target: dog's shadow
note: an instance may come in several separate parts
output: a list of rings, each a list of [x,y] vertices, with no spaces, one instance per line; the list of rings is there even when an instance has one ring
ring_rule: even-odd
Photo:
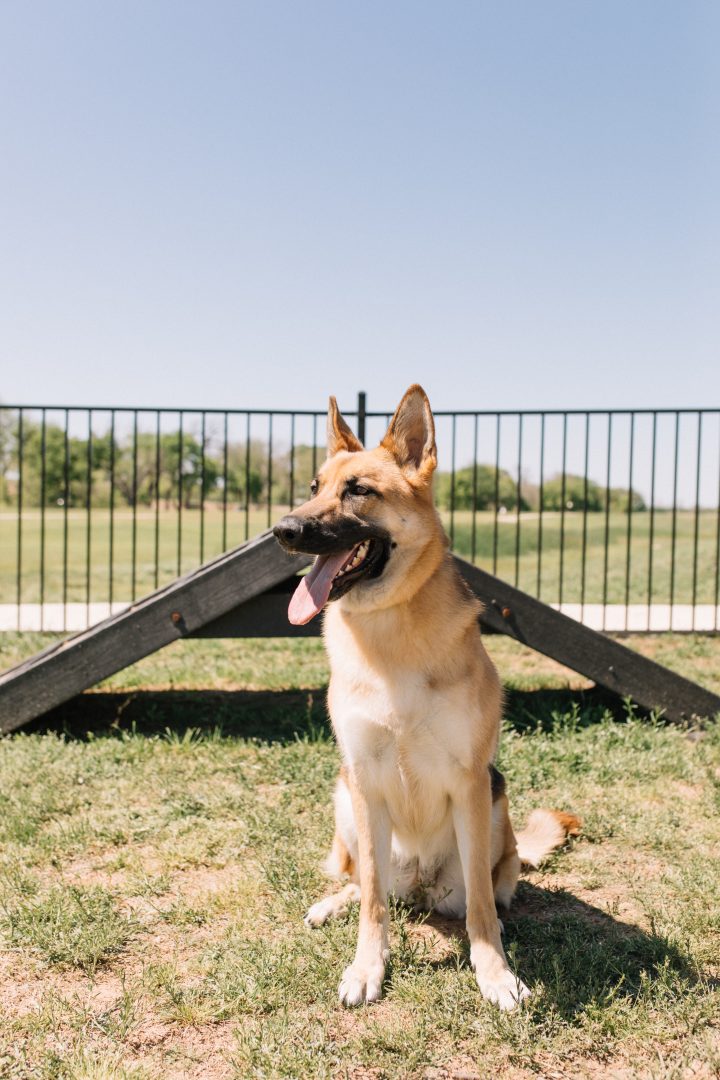
[[[505,930],[503,943],[516,973],[531,988],[542,984],[544,1006],[550,1005],[559,1016],[570,1022],[594,1003],[606,1007],[613,1000],[623,998],[631,1001],[638,998],[653,980],[696,983],[701,975],[690,959],[665,937],[647,932],[579,899],[566,890],[549,890],[522,880],[509,912],[503,915]],[[469,945],[462,922],[431,914],[422,921],[442,937],[451,938],[458,944],[462,964],[469,964]],[[452,954],[430,964],[437,969],[457,965],[457,949]]]

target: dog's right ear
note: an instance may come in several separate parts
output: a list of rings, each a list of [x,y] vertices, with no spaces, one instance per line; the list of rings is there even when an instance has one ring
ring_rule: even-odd
[[[396,411],[381,445],[392,453],[398,463],[412,482],[429,483],[437,463],[434,421],[429,401],[425,392],[419,385],[415,384],[408,389]]]
[[[340,413],[335,396],[330,396],[327,423],[327,457],[331,457],[340,451],[358,452],[364,449],[362,444],[351,430]]]

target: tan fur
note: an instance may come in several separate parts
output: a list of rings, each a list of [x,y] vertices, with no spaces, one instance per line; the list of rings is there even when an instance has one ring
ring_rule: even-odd
[[[423,389],[414,385],[404,396],[378,449],[364,451],[331,400],[328,421],[328,459],[319,472],[317,494],[294,514],[330,522],[350,513],[393,537],[389,561],[378,580],[363,580],[326,609],[324,634],[332,671],[328,697],[330,713],[344,762],[335,792],[336,834],[327,865],[332,874],[350,879],[341,891],[312,906],[305,920],[313,927],[342,912],[359,894],[361,909],[357,953],[340,984],[340,999],[349,1006],[380,998],[388,950],[388,894],[391,890],[417,906],[466,917],[472,962],[482,994],[504,1008],[511,1008],[529,992],[507,967],[494,904],[508,905],[515,890],[523,849],[518,850],[503,787],[493,800],[488,768],[496,755],[502,700],[499,678],[483,646],[478,624],[480,605],[457,573],[432,497],[431,481],[437,458],[432,413]],[[573,817],[547,812],[542,824],[530,817],[524,852],[536,856],[559,844],[578,822]],[[350,477],[378,494],[349,499],[345,494]]]
[[[503,794],[499,801],[501,809],[500,818],[494,831],[498,838],[493,848],[493,857],[492,878],[494,898],[497,905],[504,908],[509,908],[516,886],[519,875],[521,863],[516,844],[516,839],[509,816],[509,807],[507,797]]]

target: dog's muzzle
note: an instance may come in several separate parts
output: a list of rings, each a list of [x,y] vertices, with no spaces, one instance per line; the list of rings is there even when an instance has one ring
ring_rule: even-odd
[[[348,549],[367,540],[375,539],[381,536],[385,539],[383,531],[351,516],[344,516],[330,520],[311,516],[306,517],[300,516],[296,513],[284,516],[275,526],[273,532],[276,538],[283,547],[290,552],[300,552],[318,555],[327,554],[344,549]]]

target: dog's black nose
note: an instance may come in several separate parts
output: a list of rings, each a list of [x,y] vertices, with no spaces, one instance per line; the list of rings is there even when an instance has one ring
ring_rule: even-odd
[[[291,515],[287,515],[273,528],[273,532],[276,538],[286,547],[292,547],[299,541],[303,531],[303,523]]]

